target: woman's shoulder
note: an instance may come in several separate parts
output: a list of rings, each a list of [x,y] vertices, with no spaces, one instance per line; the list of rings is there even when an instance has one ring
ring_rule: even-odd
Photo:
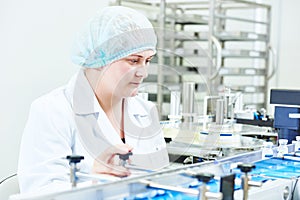
[[[34,100],[32,104],[35,105],[46,104],[51,105],[52,103],[56,104],[56,102],[58,102],[64,99],[65,97],[64,93],[65,89],[65,87],[63,86],[58,88],[57,88],[49,92],[38,97]]]
[[[70,100],[69,100],[65,94],[65,86],[64,86],[57,88],[47,93],[40,96],[34,100],[31,104],[30,109],[30,113],[38,113],[41,115],[46,115],[49,117],[53,116],[53,115],[57,117],[57,115],[61,116],[61,117],[72,114],[72,108]]]
[[[34,105],[47,104],[51,106],[61,106],[59,105],[66,106],[66,104],[72,105],[72,99],[74,87],[74,84],[78,75],[79,72],[78,72],[72,76],[69,81],[69,82],[64,85],[63,85],[45,93],[35,99],[32,104]]]

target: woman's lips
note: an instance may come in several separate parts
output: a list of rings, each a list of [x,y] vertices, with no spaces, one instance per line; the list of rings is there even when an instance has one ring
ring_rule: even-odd
[[[131,82],[130,84],[137,86],[141,85],[140,84],[140,82]]]

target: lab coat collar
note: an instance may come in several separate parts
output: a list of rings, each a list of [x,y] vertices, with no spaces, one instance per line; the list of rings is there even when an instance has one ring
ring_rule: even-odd
[[[77,114],[87,114],[98,113],[102,110],[95,95],[93,90],[90,85],[85,75],[84,69],[82,69],[78,72],[77,76],[74,81],[75,81],[73,91],[73,102],[73,111]]]
[[[128,114],[131,115],[135,116],[135,117],[139,116],[143,117],[144,116],[148,116],[149,113],[148,112],[145,108],[145,104],[140,101],[144,101],[139,97],[137,96],[135,97],[130,97],[126,98],[125,105],[125,109],[127,109]]]

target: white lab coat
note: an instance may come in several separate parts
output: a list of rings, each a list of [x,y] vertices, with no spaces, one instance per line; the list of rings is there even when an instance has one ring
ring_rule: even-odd
[[[115,130],[100,106],[84,74],[83,68],[69,82],[66,86],[57,89],[39,98],[32,103],[29,116],[22,138],[19,160],[18,172],[19,182],[21,193],[44,191],[55,191],[69,184],[69,164],[65,157],[72,154],[82,155],[86,158],[79,164],[80,171],[84,173],[90,173],[95,158],[108,147],[122,142],[118,134]],[[131,159],[133,164],[152,169],[157,169],[167,166],[169,162],[163,135],[158,121],[156,108],[153,103],[144,100],[136,96],[132,97],[126,98],[125,103],[124,126],[126,143],[133,147],[133,155]]]

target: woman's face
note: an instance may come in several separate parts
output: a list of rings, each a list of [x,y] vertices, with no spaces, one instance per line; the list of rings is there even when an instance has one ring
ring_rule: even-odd
[[[103,75],[98,83],[99,87],[99,91],[101,94],[101,90],[105,89],[105,91],[111,93],[115,97],[124,98],[122,97],[134,96],[138,93],[138,88],[142,82],[144,78],[148,76],[147,68],[154,54],[153,50],[147,50],[142,52],[136,53],[116,61],[111,64],[103,69]]]

